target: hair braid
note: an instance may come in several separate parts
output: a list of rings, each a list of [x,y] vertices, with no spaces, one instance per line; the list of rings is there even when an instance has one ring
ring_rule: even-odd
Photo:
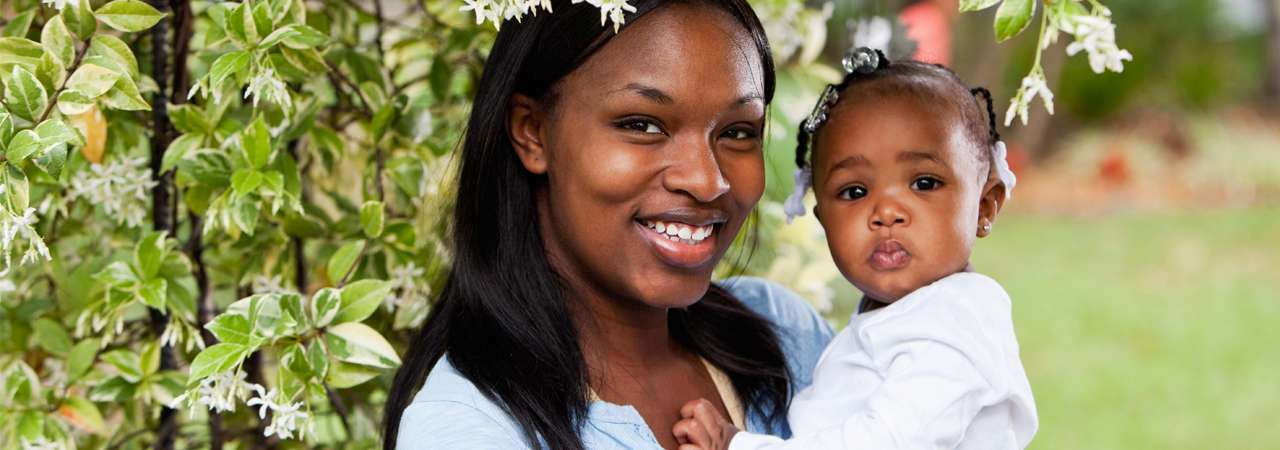
[[[977,87],[970,90],[972,94],[985,100],[985,106],[989,121],[989,131],[993,144],[1001,140],[997,127],[997,120],[993,105],[993,97],[989,90],[984,87]]]
[[[876,66],[868,70],[852,70],[846,65],[846,74],[838,84],[828,85],[828,89],[833,89],[837,96],[842,92],[854,81],[860,78],[866,77],[882,69],[889,67],[891,63],[883,51],[875,49],[876,57]],[[826,119],[828,112],[823,114],[817,124],[813,125],[814,132],[810,133],[807,129],[809,119],[804,120],[800,124],[797,136],[798,145],[797,145],[795,161],[798,168],[803,168],[808,165],[806,160],[816,131]],[[815,106],[815,110],[824,107],[823,103],[826,99],[821,97],[819,104]],[[836,100],[832,100],[826,107],[831,108],[835,107]]]

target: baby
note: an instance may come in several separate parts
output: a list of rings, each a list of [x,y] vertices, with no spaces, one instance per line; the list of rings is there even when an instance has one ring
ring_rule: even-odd
[[[811,115],[801,126],[797,158],[796,191],[787,202],[788,219],[805,213],[801,201],[810,183],[818,200],[814,213],[825,229],[831,253],[842,274],[865,295],[855,316],[830,343],[817,363],[812,384],[796,395],[787,413],[794,437],[787,439],[738,431],[705,400],[689,401],[673,430],[683,450],[810,449],[1019,449],[1027,447],[1038,427],[1035,404],[1019,355],[1008,294],[993,279],[972,272],[968,261],[976,238],[988,236],[1016,181],[1005,161],[1005,148],[996,132],[990,93],[984,88],[968,89],[954,73],[944,67],[911,61],[891,63],[879,52],[861,47],[844,57],[845,78],[839,85],[829,86]]]

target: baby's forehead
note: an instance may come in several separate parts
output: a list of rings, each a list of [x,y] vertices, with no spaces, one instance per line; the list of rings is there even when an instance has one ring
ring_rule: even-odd
[[[896,143],[932,144],[939,151],[958,151],[978,155],[979,139],[975,133],[973,121],[978,120],[975,100],[964,87],[956,83],[934,77],[901,76],[874,80],[848,86],[829,112],[828,119],[814,134],[815,163],[823,151],[844,142],[871,140],[857,147],[866,150],[884,147]]]
[[[968,135],[965,124],[956,114],[909,97],[888,97],[851,99],[845,104],[843,99],[831,112],[828,120],[817,132],[813,150],[815,170],[828,171],[828,166],[849,158],[863,158],[869,167],[893,164],[914,164],[925,162],[930,158],[906,158],[905,154],[930,155],[935,162],[960,169],[970,161],[977,161],[977,149]]]

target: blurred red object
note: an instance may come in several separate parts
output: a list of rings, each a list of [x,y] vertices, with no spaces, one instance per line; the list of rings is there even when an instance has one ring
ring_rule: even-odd
[[[919,1],[904,8],[899,14],[899,19],[906,28],[907,36],[917,44],[916,51],[912,58],[919,61],[950,66],[951,56],[951,12],[956,10],[958,6],[954,0],[934,0],[932,1]]]
[[[1101,180],[1105,183],[1112,186],[1119,186],[1127,184],[1130,180],[1131,174],[1130,164],[1127,155],[1123,152],[1116,149],[1111,149],[1100,161],[1098,165],[1098,173]]]
[[[1008,154],[1006,158],[1010,169],[1017,177],[1022,177],[1026,169],[1030,167],[1031,160],[1029,153],[1024,146],[1017,143],[1006,142]]]

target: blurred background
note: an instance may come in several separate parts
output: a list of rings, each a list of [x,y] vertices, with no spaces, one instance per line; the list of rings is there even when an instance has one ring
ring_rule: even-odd
[[[1094,74],[1085,55],[1067,56],[1068,35],[1044,51],[1042,61],[1049,87],[1055,93],[1056,115],[1047,114],[1038,99],[1032,105],[1029,125],[1002,128],[1020,184],[990,237],[977,243],[974,262],[978,270],[999,280],[1011,294],[1023,358],[1037,399],[1042,424],[1032,449],[1280,449],[1280,427],[1273,426],[1280,407],[1280,334],[1274,325],[1280,311],[1280,0],[1107,0],[1116,25],[1116,43],[1134,56],[1121,73]],[[740,271],[786,283],[806,297],[837,327],[846,323],[859,297],[833,267],[820,226],[810,216],[785,227],[780,203],[790,191],[795,127],[808,113],[822,87],[840,74],[835,69],[862,21],[875,15],[895,21],[892,52],[950,65],[970,84],[991,88],[1001,118],[1035,57],[1036,25],[1010,41],[996,43],[992,26],[996,9],[957,15],[958,1],[837,1],[829,3],[757,2],[782,65],[769,138],[768,199],[760,204],[757,244],[749,259],[728,257],[724,273]]]

